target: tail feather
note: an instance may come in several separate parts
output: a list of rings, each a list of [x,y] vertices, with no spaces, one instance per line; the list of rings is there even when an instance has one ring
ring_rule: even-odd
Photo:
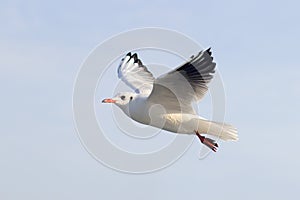
[[[198,122],[198,132],[200,133],[204,133],[206,134],[215,136],[225,141],[236,141],[238,140],[237,129],[231,125],[217,122],[210,121],[202,119],[199,119]]]

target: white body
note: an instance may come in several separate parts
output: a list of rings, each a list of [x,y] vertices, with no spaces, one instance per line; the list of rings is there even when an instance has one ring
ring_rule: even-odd
[[[212,80],[216,64],[213,59],[210,49],[199,52],[196,56],[192,56],[190,60],[177,68],[155,79],[153,76],[143,64],[136,54],[128,53],[122,60],[118,70],[118,77],[136,92],[124,92],[117,95],[113,98],[103,100],[104,103],[114,103],[129,117],[138,122],[176,133],[191,134],[208,134],[219,137],[224,140],[237,140],[237,130],[230,125],[209,121],[197,115],[192,106],[192,102],[198,102],[206,93],[208,89],[207,84]]]
[[[127,116],[140,123],[153,126],[159,128],[172,132],[176,133],[189,134],[195,134],[195,130],[200,133],[209,134],[214,136],[219,137],[224,140],[237,140],[236,129],[230,125],[209,121],[197,115],[188,113],[168,113],[158,104],[154,104],[148,101],[146,96],[141,95],[137,95],[128,105],[126,111],[123,110]]]

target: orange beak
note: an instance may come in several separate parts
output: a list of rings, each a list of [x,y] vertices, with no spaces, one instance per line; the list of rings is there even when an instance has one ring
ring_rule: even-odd
[[[102,100],[102,103],[115,103],[116,101],[117,100],[109,99],[110,98]]]

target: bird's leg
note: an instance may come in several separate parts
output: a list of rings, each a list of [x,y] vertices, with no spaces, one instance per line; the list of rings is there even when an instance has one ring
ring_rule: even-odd
[[[202,143],[208,147],[215,152],[217,151],[218,144],[213,140],[209,138],[203,137],[205,136],[200,135],[198,131],[195,131],[196,136],[197,135],[201,142]]]

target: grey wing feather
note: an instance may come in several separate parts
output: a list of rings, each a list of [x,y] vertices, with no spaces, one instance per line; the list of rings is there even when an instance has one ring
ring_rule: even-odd
[[[154,84],[153,89],[149,97],[149,101],[156,102],[164,105],[165,109],[169,109],[173,111],[178,111],[188,113],[195,113],[191,105],[192,101],[199,101],[206,93],[208,89],[207,85],[211,80],[215,71],[216,64],[213,60],[210,49],[199,52],[199,54],[190,58],[192,59],[179,67],[160,77],[155,80]]]

